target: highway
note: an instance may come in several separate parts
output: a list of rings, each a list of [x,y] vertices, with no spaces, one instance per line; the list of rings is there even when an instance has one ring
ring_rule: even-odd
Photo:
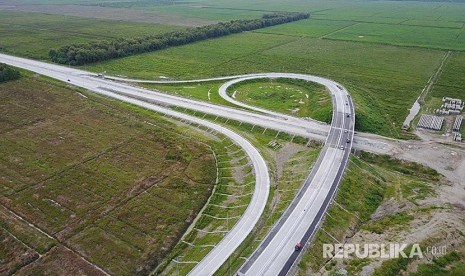
[[[328,80],[324,80],[326,87],[330,90],[333,103],[333,117],[330,131],[325,144],[309,176],[289,207],[263,240],[254,253],[250,256],[239,270],[238,275],[286,275],[297,260],[301,251],[295,251],[295,245],[299,242],[303,245],[307,244],[316,232],[321,221],[335,194],[347,164],[351,149],[354,131],[355,114],[353,104],[350,96],[342,86]],[[293,78],[302,78],[298,74]],[[318,80],[319,84],[324,81]]]
[[[0,54],[0,62],[35,72],[107,96],[175,117],[206,126],[226,135],[243,148],[252,161],[256,177],[256,184],[252,200],[246,211],[238,222],[217,246],[191,271],[191,275],[212,275],[234,251],[252,230],[263,212],[268,198],[270,181],[266,163],[255,148],[246,140],[230,130],[207,121],[166,108],[166,106],[176,106],[219,116],[314,139],[325,140],[326,142],[316,164],[292,204],[258,248],[240,270],[239,274],[254,275],[273,275],[286,273],[299,255],[294,250],[294,245],[299,241],[305,243],[314,233],[333,197],[345,169],[352,144],[355,117],[353,104],[346,90],[333,81],[312,76],[280,73],[258,74],[243,76],[241,78],[260,77],[308,78],[325,85],[331,93],[333,104],[333,118],[331,126],[312,121],[263,110],[241,104],[243,108],[252,109],[254,112],[232,108],[170,95],[104,79],[98,78],[92,73],[72,68]]]

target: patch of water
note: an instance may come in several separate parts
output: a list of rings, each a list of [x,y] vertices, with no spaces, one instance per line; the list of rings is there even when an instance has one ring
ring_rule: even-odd
[[[410,111],[409,115],[406,118],[403,124],[404,129],[405,128],[409,128],[410,126],[411,121],[414,120],[414,119],[419,112],[421,108],[420,104],[419,103],[419,97],[414,103],[411,108]]]

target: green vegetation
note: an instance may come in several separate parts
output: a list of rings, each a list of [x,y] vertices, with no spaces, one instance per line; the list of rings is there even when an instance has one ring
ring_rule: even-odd
[[[346,269],[349,273],[349,275],[359,275],[362,270],[364,266],[370,264],[371,260],[367,258],[363,259],[355,258],[353,259],[347,260],[347,264]],[[331,271],[335,264],[336,266],[336,262],[334,259],[325,266],[326,270]]]
[[[361,158],[371,164],[381,166],[386,168],[400,173],[406,175],[415,176],[420,177],[433,182],[435,181],[439,181],[441,176],[437,171],[431,168],[421,164],[417,163],[400,160],[394,158],[388,155],[377,155],[365,152],[362,151]]]
[[[465,34],[463,33],[462,26],[446,27],[432,27],[421,25],[410,25],[365,23],[357,23],[343,30],[341,30],[325,37],[329,39],[334,39],[350,41],[356,41],[374,43],[379,43],[406,46],[417,46],[427,48],[433,48],[448,50],[465,50]]]
[[[234,19],[254,17],[260,12],[269,11],[310,12],[315,19],[327,21],[338,20],[352,22],[396,24],[405,25],[435,26],[454,28],[458,28],[462,26],[464,8],[462,3],[422,1],[396,1],[356,2],[344,0],[332,1],[311,0],[313,1],[301,0],[282,1],[276,0],[260,0],[251,2],[244,0],[231,1],[223,0],[209,0],[175,1],[169,4],[162,4],[158,1],[147,1],[132,0],[121,2],[106,1],[98,3],[100,6],[142,9],[169,15],[182,17],[224,21]],[[85,2],[76,0],[73,2]]]
[[[401,256],[395,259],[390,259],[383,262],[380,268],[376,269],[373,275],[376,276],[393,276],[398,275],[402,272],[400,271],[405,271],[410,263],[416,259],[404,258]],[[410,244],[404,251],[405,252],[410,252],[410,251],[412,247]]]
[[[465,93],[463,92],[465,88],[465,81],[463,77],[465,70],[465,53],[453,52],[450,57],[448,62],[446,63],[440,76],[437,82],[434,86],[429,96],[437,98],[447,97],[460,98],[465,101]]]
[[[203,0],[181,2],[171,5],[165,3],[142,1],[126,1],[122,3],[101,2],[99,6],[150,12],[177,17],[225,21],[243,18],[255,18],[260,14],[271,11],[308,12],[313,16],[309,19],[183,46],[92,65],[91,70],[98,72],[105,71],[109,74],[154,79],[164,76],[183,79],[244,73],[279,71],[315,74],[335,79],[347,87],[353,96],[357,109],[357,130],[393,137],[411,137],[402,133],[401,127],[410,107],[439,65],[444,54],[440,49],[461,49],[464,36],[461,23],[465,5],[458,3],[433,3],[400,1],[394,2],[312,1],[294,0],[283,3],[276,0],[258,1],[221,1]],[[1,30],[6,30],[0,45],[6,52],[38,57],[44,58],[43,44],[50,45],[47,49],[59,47],[57,37],[65,37],[66,30],[80,30],[79,24],[67,26],[68,22],[61,24],[59,16],[32,15],[30,20],[25,13],[14,13],[22,16],[16,19],[10,14],[0,17],[3,24]],[[117,27],[111,30],[107,27],[110,21],[85,19],[91,25],[103,27],[83,32],[93,38],[67,35],[64,44],[89,43],[100,33],[105,41],[125,36],[132,38],[172,31],[171,27],[156,25],[151,33],[130,32],[128,25],[144,25],[137,23],[117,23],[121,30],[118,35],[113,35]],[[443,74],[451,76],[434,88],[433,94],[460,94],[461,69],[455,66],[458,70],[451,69]],[[40,30],[27,36],[31,43],[18,43],[25,38],[24,29],[43,25],[49,35],[52,24],[59,25],[53,38]],[[462,65],[461,53],[453,53],[450,64]],[[42,24],[38,17],[50,19],[49,24]],[[391,46],[387,45],[421,46],[423,48]],[[95,5],[84,1],[79,5]],[[105,32],[111,34],[111,38],[104,37]],[[7,21],[13,21],[12,25],[7,25]],[[358,40],[351,42],[341,40]],[[446,87],[453,84],[458,86]]]
[[[24,221],[21,220],[16,217],[11,216],[6,208],[0,205],[0,227],[9,233],[13,236],[16,237],[28,246],[34,249],[37,253],[42,254],[46,253],[51,248],[56,245],[56,241],[44,235],[29,225]]]
[[[90,69],[97,72],[107,71],[110,75],[122,75],[139,78],[157,79],[161,76],[172,78],[191,79],[203,77],[262,72],[284,72],[307,73],[328,77],[336,80],[348,88],[353,97],[357,109],[356,126],[357,130],[376,133],[392,137],[401,137],[401,126],[411,105],[415,101],[425,84],[440,64],[443,55],[441,51],[403,48],[390,46],[325,40],[259,33],[245,33],[168,49],[153,53],[139,55],[92,65]]]
[[[12,80],[16,80],[16,79],[20,78],[20,72],[15,69],[12,67],[2,63],[0,63],[0,83]]]
[[[463,262],[463,258],[461,254],[456,251],[451,252],[438,258],[434,258],[432,263],[426,264],[419,264],[417,273],[411,273],[410,276],[419,276],[436,275],[440,276],[453,275],[465,275],[465,265]]]
[[[207,101],[223,105],[230,106],[235,106],[222,98],[218,92],[219,87],[225,82],[203,82],[201,83],[177,84],[141,84],[141,86],[151,89],[156,90],[175,95]]]
[[[166,32],[185,29],[185,27],[181,27],[156,24],[128,22],[77,17],[45,14],[8,11],[0,11],[0,35],[2,38],[0,42],[0,51],[11,54],[24,56],[36,59],[48,59],[48,53],[51,48],[58,48],[65,44],[82,43],[104,39],[130,38],[148,35],[158,35]]]
[[[185,140],[177,135],[179,128],[160,120],[159,116],[132,106],[102,99],[83,92],[69,97],[69,89],[48,84],[28,77],[16,99],[3,101],[2,110],[15,115],[1,121],[0,169],[5,177],[0,179],[0,202],[52,234],[51,239],[0,212],[0,260],[11,260],[9,265],[19,268],[35,260],[39,253],[50,252],[47,257],[29,266],[35,275],[63,256],[60,243],[64,243],[115,274],[145,271],[156,265],[171,246],[177,241],[186,224],[183,219],[191,219],[208,195],[207,179],[198,168],[212,164],[210,159],[192,162],[210,151],[194,139]],[[394,137],[405,137],[399,129],[411,105],[441,62],[446,50],[463,51],[465,35],[463,27],[464,4],[447,2],[375,1],[371,2],[303,0],[282,1],[274,0],[245,1],[207,0],[179,1],[174,6],[162,1],[66,1],[46,0],[44,4],[74,4],[142,10],[153,14],[224,21],[244,18],[253,19],[268,11],[311,12],[312,18],[286,24],[92,65],[90,70],[153,80],[163,76],[180,79],[272,71],[306,73],[324,76],[340,82],[349,89],[357,108],[356,129]],[[328,234],[341,240],[361,228],[378,233],[382,226],[395,228],[405,226],[412,218],[412,212],[403,211],[385,214],[376,222],[371,221],[371,215],[384,198],[406,199],[408,205],[421,206],[423,199],[435,195],[435,185],[441,178],[437,172],[418,164],[397,161],[386,156],[374,156],[363,153],[360,159],[354,158],[336,199],[323,226],[315,239],[314,256],[305,255],[301,274],[324,265],[331,271],[337,264],[321,259],[321,242],[335,242]],[[115,40],[157,35],[186,28],[151,24],[121,22],[64,16],[0,11],[0,51],[46,60],[48,50],[67,44],[80,44],[100,40]],[[443,96],[463,98],[465,54],[454,51],[428,98],[435,104]],[[204,116],[209,120],[218,122],[244,134],[269,157],[275,149],[269,143],[275,141],[281,145],[290,140],[304,142],[301,138],[211,116]],[[219,82],[205,84],[179,85],[152,85],[161,90],[225,104],[216,93]],[[278,183],[278,190],[271,192],[278,202],[268,210],[263,225],[270,226],[301,183],[301,176],[285,170],[283,179],[293,180],[287,191]],[[465,274],[465,267],[454,255],[419,265],[417,275]],[[238,266],[253,250],[267,227],[251,235],[220,273],[226,274]],[[396,274],[408,267],[404,260],[391,260],[376,273]],[[301,164],[305,170],[317,155],[317,149],[310,154],[306,151],[297,155],[288,168]],[[144,188],[154,182],[164,187],[155,187],[131,200],[126,201],[129,187]],[[180,172],[175,177],[153,178],[152,167]],[[198,225],[204,229],[226,227],[203,215]],[[209,235],[203,239],[193,234],[189,239],[203,245],[217,242],[222,237]],[[348,265],[349,273],[359,273],[367,260],[352,260]],[[198,260],[206,250],[188,250],[184,260]],[[206,214],[224,216],[234,215],[221,209],[209,207]],[[223,193],[238,192],[221,182],[217,190]],[[16,82],[3,83],[1,92],[6,93],[3,87],[18,89]],[[39,89],[46,90],[54,99],[44,99]],[[114,255],[123,264],[107,263]],[[224,197],[212,197],[213,202],[223,202]],[[145,125],[146,118],[160,128]],[[146,260],[155,261],[142,268],[141,262]],[[155,157],[162,161],[154,165],[149,162]],[[54,156],[46,155],[51,148],[57,151]],[[224,176],[231,176],[232,171],[224,168]],[[29,102],[29,110],[24,109],[24,101]],[[21,254],[22,259],[7,259]],[[83,189],[74,189],[81,182]],[[195,194],[196,202],[188,201]],[[102,206],[110,206],[108,212]]]
[[[465,87],[465,82],[463,76],[465,72],[465,53],[459,52],[452,52],[446,64],[444,65],[443,70],[437,81],[433,86],[432,90],[428,94],[425,99],[424,109],[426,112],[433,113],[434,109],[440,108],[442,104],[442,97],[449,97],[465,100],[465,95],[464,91]],[[462,123],[461,133],[465,136],[465,128]]]
[[[371,218],[373,214],[383,202],[393,200],[411,200],[416,203],[412,198],[413,194],[423,196],[425,193],[418,190],[416,186],[409,183],[428,183],[429,191],[433,191],[432,185],[437,184],[441,179],[436,171],[414,163],[393,159],[387,156],[382,156],[362,152],[360,157],[352,157],[347,171],[341,184],[334,202],[330,208],[321,228],[316,235],[310,248],[305,254],[300,265],[300,274],[304,275],[317,271],[324,266],[330,274],[340,268],[336,260],[322,259],[322,243],[335,243],[334,238],[342,242],[351,237],[360,230],[369,231],[376,234],[383,234],[394,229],[398,231],[406,230],[411,222],[417,217],[413,212],[429,211],[420,209],[422,205],[412,211],[386,212],[382,214],[377,213],[377,219]],[[395,275],[409,264],[410,260],[402,258],[383,262],[382,267],[375,273],[382,273],[379,275]],[[371,260],[355,258],[344,262],[344,268],[354,275],[358,274]],[[406,171],[398,171],[404,167]],[[404,252],[411,252],[407,248]]]
[[[182,240],[172,251],[166,262],[157,267],[156,273],[162,272],[169,275],[179,273],[185,275],[196,265],[188,262],[196,262],[201,260],[221,239],[226,231],[232,228],[245,210],[252,196],[255,181],[249,161],[239,147],[235,145],[231,145],[226,139],[223,143],[215,146],[215,151],[218,168],[218,178],[214,192],[205,206],[201,216],[195,223],[191,231],[185,234]],[[238,174],[243,176],[237,178]]]
[[[50,50],[49,56],[52,61],[63,64],[76,65],[81,65],[143,53],[155,51],[174,46],[178,46],[213,38],[216,38],[232,34],[239,33],[304,19],[308,18],[310,14],[296,13],[274,13],[263,15],[261,19],[239,20],[199,27],[182,31],[171,32],[155,36],[150,36],[138,37],[131,39],[103,40],[85,44],[71,45],[63,46],[56,50]]]
[[[333,236],[342,241],[346,233],[350,229],[370,220],[370,216],[382,202],[386,188],[386,183],[366,169],[366,164],[357,158],[352,157],[347,174],[346,173],[337,193],[334,204],[330,208],[322,226],[323,231],[318,231],[309,250],[305,253],[299,266],[301,274],[305,275],[307,270],[311,269],[315,270],[326,263],[322,256],[322,249],[323,243],[334,243]]]
[[[276,188],[271,190],[268,206],[263,217],[257,228],[236,251],[228,262],[224,264],[218,272],[219,276],[234,271],[242,264],[245,257],[252,253],[269,228],[273,225],[287,207],[308,175],[312,165],[318,156],[320,146],[301,137],[294,137],[287,134],[243,123],[180,108],[173,109],[217,123],[233,130],[249,140],[260,152],[267,162],[273,180],[272,185]],[[189,271],[194,265],[182,261],[198,260],[208,252],[210,246],[220,241],[218,234],[210,234],[206,235],[200,231],[194,232],[186,237],[186,242],[200,234],[206,238],[194,238],[194,246],[183,243],[172,253],[177,256],[167,268],[163,265],[157,271],[162,270],[177,273],[178,269],[182,273]],[[237,210],[226,211],[220,208],[211,208],[211,203],[206,209],[209,214],[216,214],[224,218],[232,216]],[[211,218],[205,223],[196,224],[196,228],[213,229],[224,229],[228,224],[217,222],[211,226]],[[227,187],[224,183],[216,187],[222,187],[218,192],[233,191],[232,187]],[[250,198],[246,197],[241,197],[242,203],[238,203],[238,207]],[[292,156],[286,157],[288,151],[296,153]],[[282,157],[277,157],[282,148],[284,148]],[[231,218],[229,225],[233,222],[236,218]],[[210,203],[218,198],[213,196]],[[233,159],[241,158],[233,154]],[[236,205],[233,201],[227,205]],[[246,188],[243,192],[250,191]],[[201,223],[206,218],[202,217]],[[176,260],[182,263],[176,264]]]
[[[465,272],[465,265],[463,262],[463,258],[460,253],[455,250],[442,256],[433,258],[432,262],[419,264],[416,272],[410,273],[407,275],[414,276],[421,276],[436,275],[440,276],[453,275],[463,275]],[[378,276],[393,276],[401,274],[403,272],[407,271],[407,266],[416,259],[408,259],[399,257],[398,259],[395,259],[384,261],[380,268],[376,269],[373,275]],[[404,250],[404,252],[410,252],[411,245]],[[425,249],[423,246],[423,251]]]
[[[273,178],[277,180],[272,185],[275,187],[271,191],[267,209],[264,214],[255,231],[251,233],[238,249],[234,252],[229,261],[224,264],[214,275],[226,275],[238,270],[245,260],[258,246],[271,227],[274,225],[289,205],[303,183],[317,158],[321,148],[318,146],[313,146],[309,149],[302,148],[292,156],[282,166],[282,172],[277,172]]]
[[[72,90],[64,84],[54,84],[28,73],[22,79],[1,84],[0,94],[3,100],[1,104],[0,167],[3,172],[0,181],[0,206],[23,217],[28,223],[23,223],[6,211],[0,211],[0,231],[7,242],[6,247],[14,253],[2,257],[3,264],[14,271],[38,257],[37,253],[46,254],[57,245],[66,245],[107,271],[116,274],[146,273],[162,261],[175,245],[206,201],[210,194],[216,178],[216,167],[212,151],[204,142],[215,145],[215,140],[209,140],[190,131],[182,135],[180,129],[153,113],[149,116],[132,112],[123,104],[79,90]],[[40,267],[47,259],[41,259],[28,268]],[[38,233],[36,226],[53,238]],[[29,258],[19,259],[21,253],[28,254]],[[52,262],[59,262],[61,258],[57,258]]]
[[[235,99],[253,106],[262,107],[266,109],[301,117],[308,117],[325,122],[330,123],[332,115],[332,107],[331,98],[329,93],[324,86],[316,83],[298,80],[286,79],[278,79],[274,80],[262,79],[258,79],[239,83],[230,87],[228,92],[230,96],[234,95]]]
[[[411,215],[410,215],[405,212],[402,212],[398,213],[392,214],[382,218],[382,219],[372,222],[374,223],[363,224],[362,229],[378,234],[382,234],[386,229],[393,227],[401,227],[403,226],[414,219],[415,218]]]

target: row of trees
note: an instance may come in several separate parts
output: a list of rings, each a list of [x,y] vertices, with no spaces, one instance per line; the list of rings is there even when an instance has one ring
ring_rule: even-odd
[[[20,76],[20,72],[9,66],[5,64],[1,63],[0,64],[0,83],[2,82],[6,82],[6,81],[18,79]]]
[[[158,50],[174,46],[184,45],[190,43],[207,39],[219,37],[241,32],[248,31],[299,20],[309,18],[309,14],[303,13],[276,13],[272,14],[265,14],[261,19],[241,20],[235,20],[228,22],[224,22],[206,26],[193,28],[182,31],[171,32],[155,36],[146,36],[130,39],[123,38],[112,40],[104,40],[83,44],[64,46],[56,50],[50,50],[49,56],[53,62],[72,65],[81,65],[110,59],[123,57],[136,54]]]

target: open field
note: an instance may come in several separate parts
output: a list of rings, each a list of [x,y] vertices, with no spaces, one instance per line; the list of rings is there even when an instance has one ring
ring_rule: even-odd
[[[162,1],[141,1],[137,0],[121,1],[114,1],[102,0],[97,2],[84,0],[72,0],[66,1],[48,0],[41,2],[41,6],[56,5],[67,5],[90,6],[151,11],[167,15],[201,19],[228,20],[246,17],[254,13],[266,11],[286,11],[311,12],[315,18],[365,22],[414,24],[423,25],[444,25],[448,26],[453,23],[443,23],[446,22],[463,21],[463,7],[462,3],[444,2],[410,1],[372,1],[356,2],[344,0],[332,1],[310,0],[293,0],[284,2],[277,0],[260,0],[251,2],[243,0],[234,1],[222,0]],[[32,0],[17,0],[13,2],[19,6],[37,3]],[[4,0],[5,5],[14,1],[12,0]]]
[[[464,3],[392,1],[384,1],[356,2],[343,0],[330,2],[317,0],[311,1],[296,0],[283,2],[274,0],[248,1],[227,1],[199,0],[195,1],[125,1],[121,2],[109,1],[100,1],[96,3],[88,1],[56,1],[45,2],[40,5],[32,5],[34,1],[15,1],[14,10],[33,11],[91,17],[102,17],[91,9],[98,9],[100,14],[104,14],[109,11],[119,12],[122,19],[131,20],[147,20],[148,15],[160,20],[168,16],[170,20],[160,21],[172,25],[182,24],[186,20],[192,20],[191,25],[195,24],[194,20],[207,22],[224,21],[243,18],[256,18],[265,12],[280,11],[311,12],[313,20],[309,20],[305,23],[295,23],[285,27],[271,28],[270,32],[276,32],[288,35],[309,35],[313,37],[328,35],[330,39],[352,40],[399,45],[416,46],[432,48],[463,50],[463,42],[465,38],[463,14],[465,10]],[[14,9],[8,6],[9,0],[5,0],[6,8]]]
[[[237,222],[245,210],[250,202],[254,188],[255,178],[252,170],[250,161],[239,147],[229,145],[227,139],[222,146],[215,148],[218,167],[218,181],[213,194],[205,206],[202,214],[192,227],[190,232],[185,233],[183,239],[172,251],[167,262],[157,268],[156,273],[162,272],[167,275],[177,274],[186,275],[196,264],[188,262],[198,262],[208,253]]]
[[[430,27],[426,26],[394,24],[396,25],[369,23],[359,23],[325,37],[331,39],[377,43],[381,43],[405,46],[415,46],[427,48],[433,48],[451,50],[465,50],[465,33],[461,26],[455,27]]]
[[[173,26],[157,24],[124,22],[114,20],[88,19],[79,17],[20,12],[0,11],[0,36],[3,38],[0,42],[0,50],[11,54],[24,56],[32,58],[48,60],[48,50],[72,43],[81,43],[111,38],[118,38],[123,37],[127,38],[145,35],[154,35],[184,28]]]
[[[27,274],[45,270],[53,274],[64,269],[68,272],[80,269],[96,276],[99,272],[88,261],[113,274],[131,274],[137,271],[146,272],[158,264],[176,243],[209,196],[216,177],[216,167],[212,151],[198,137],[192,140],[179,134],[176,126],[161,119],[158,115],[144,116],[129,111],[119,103],[74,90],[60,84],[52,84],[47,80],[23,72],[26,76],[19,80],[1,84],[1,95],[4,100],[1,105],[0,162],[1,177],[0,182],[0,226],[4,249],[2,253],[2,274],[16,272]]]
[[[465,53],[453,52],[449,60],[445,65],[442,73],[437,82],[428,96],[438,98],[447,97],[460,98],[465,101],[465,78],[463,77],[465,73]]]

